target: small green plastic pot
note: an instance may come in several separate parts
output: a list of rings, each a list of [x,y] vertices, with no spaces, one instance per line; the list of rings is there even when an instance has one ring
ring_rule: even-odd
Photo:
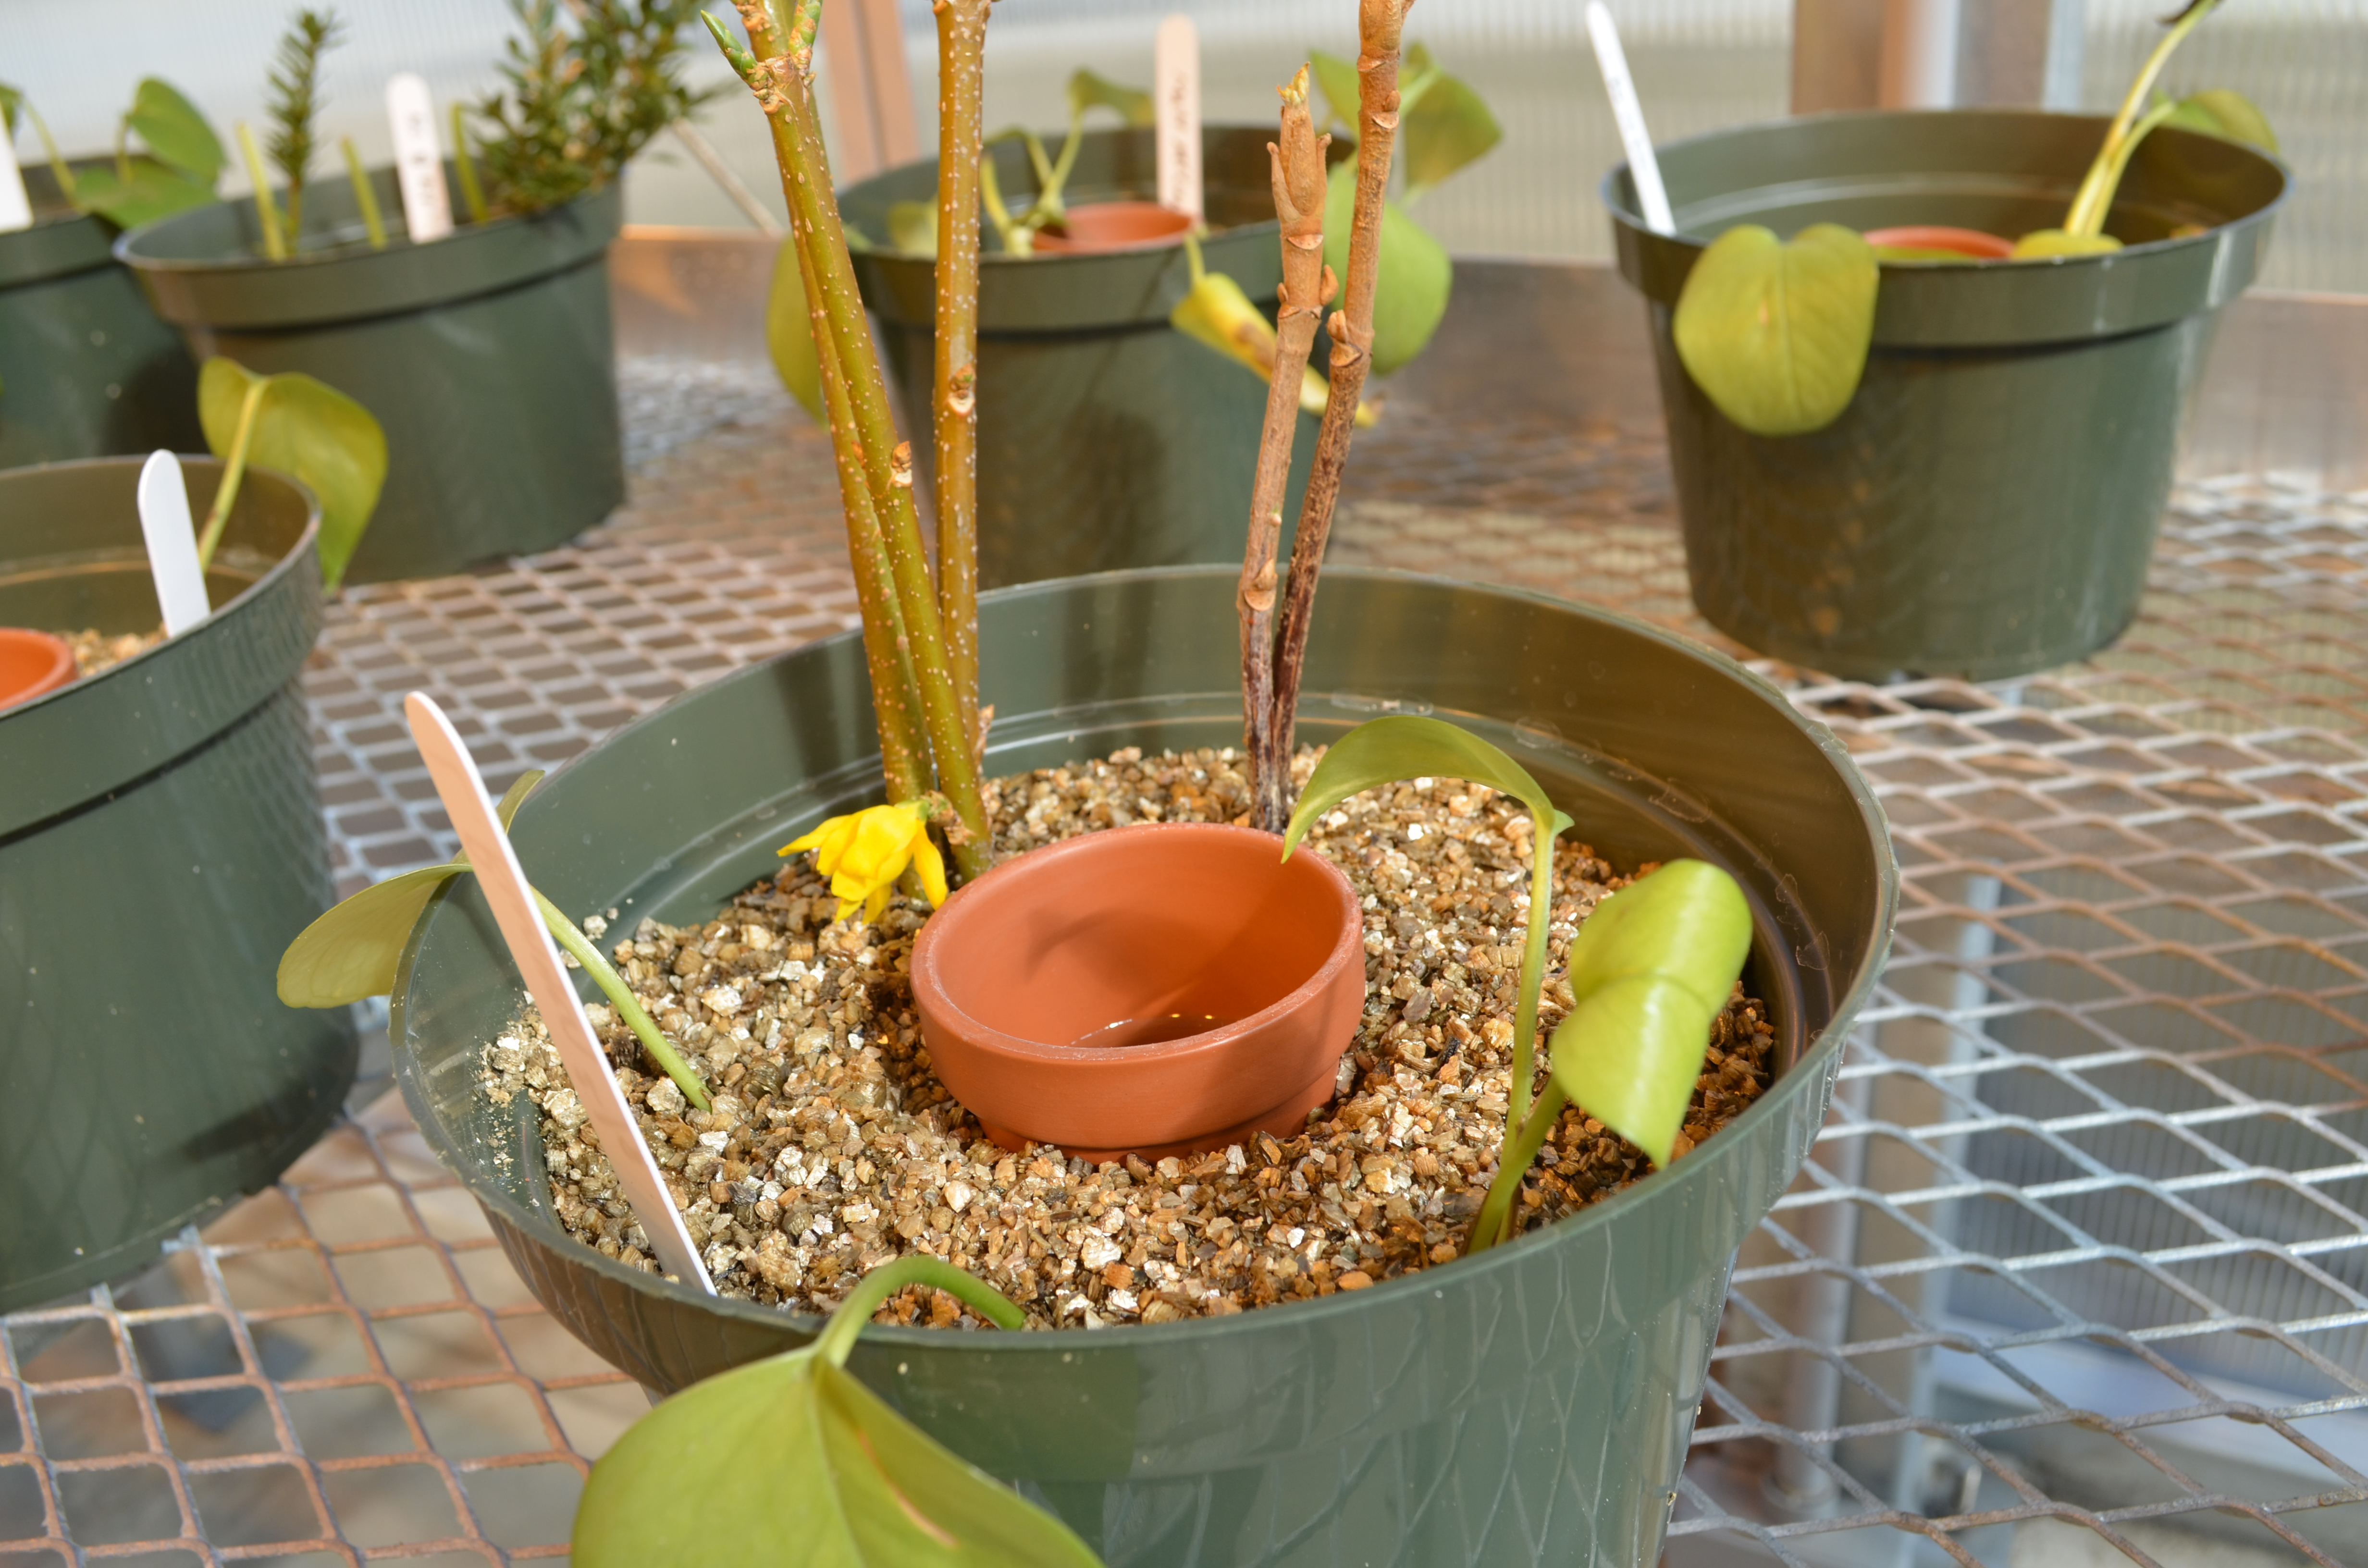
[[[273,988],[279,951],[334,898],[300,674],[322,623],[315,508],[309,494],[277,473],[249,472],[207,582],[215,613],[199,626],[134,658],[0,713],[0,1311],[27,1307],[140,1267],[176,1233],[276,1179],[335,1119],[356,1070],[357,1041],[349,1014],[284,1008]],[[159,619],[135,506],[141,460],[122,457],[0,472],[0,624],[121,633],[153,630]],[[222,470],[212,459],[183,459],[193,511],[204,517]]]
[[[1622,864],[1692,853],[1729,868],[1747,889],[1757,927],[1745,983],[1770,1005],[1782,1067],[1757,1105],[1679,1162],[1611,1200],[1479,1256],[1345,1294],[1215,1319],[1083,1334],[866,1330],[849,1367],[939,1439],[1059,1514],[1115,1568],[1653,1562],[1702,1388],[1735,1250],[1793,1177],[1823,1117],[1849,1023],[1872,989],[1892,926],[1896,876],[1879,807],[1834,737],[1734,663],[1659,629],[1567,602],[1432,579],[1346,571],[1326,574],[1313,628],[1301,737],[1321,742],[1378,711],[1436,711],[1510,749],[1577,819],[1577,835]],[[528,872],[565,909],[619,906],[624,919],[699,920],[779,865],[774,849],[820,816],[878,798],[879,774],[860,644],[846,635],[700,687],[568,764],[529,801],[514,834]],[[478,1199],[530,1290],[598,1355],[661,1391],[810,1339],[820,1320],[723,1300],[627,1268],[567,1238],[553,1216],[531,1107],[495,1108],[480,1092],[482,1050],[514,1018],[523,997],[473,881],[456,879],[413,937],[393,997],[398,1080],[426,1138]],[[980,608],[984,697],[997,706],[987,766],[996,774],[1140,747],[1237,745],[1241,733],[1233,568],[1175,568],[1035,585],[985,596]]]
[[[178,335],[162,322],[109,249],[116,231],[98,218],[76,213],[64,203],[50,168],[35,165],[23,172],[40,222],[28,229],[0,234],[0,470],[116,453],[203,449],[196,405],[196,368]]]
[[[1708,242],[1736,223],[1759,222],[1786,236],[1820,221],[1861,230],[1938,223],[2011,237],[2059,224],[2106,131],[2103,118],[2007,110],[1834,114],[1714,132],[1659,151],[1679,234],[1662,237],[1645,228],[1624,165],[1604,181],[1622,272],[1647,300],[1694,602],[1709,621],[1750,648],[1839,676],[1869,680],[1941,675],[1994,679],[2075,661],[2113,642],[2135,618],[2186,416],[2223,309],[2256,276],[2288,179],[2277,162],[2232,141],[2158,129],[2136,151],[2106,227],[2127,246],[2115,254],[2046,260],[1884,264],[1871,354],[1857,395],[1833,426],[1802,437],[1758,437],[1731,424],[1694,385],[1676,355],[1670,321],[1688,272]]]
[[[384,252],[369,248],[348,181],[324,179],[307,187],[303,207],[306,243],[336,242],[281,264],[264,261],[252,202],[223,202],[166,219],[123,236],[115,251],[199,358],[224,354],[256,372],[303,371],[359,400],[384,427],[390,454],[387,479],[372,521],[346,573],[347,581],[370,582],[445,575],[488,559],[555,548],[608,515],[624,495],[607,253],[621,226],[621,193],[613,186],[544,214],[460,226],[449,239],[417,246],[400,237],[402,207],[392,170],[370,176],[392,236]]]
[[[979,581],[987,587],[1131,567],[1242,561],[1267,391],[1263,379],[1168,325],[1167,315],[1190,290],[1190,267],[1181,245],[1112,253],[1019,257],[1000,253],[989,229],[979,289],[977,495]],[[1203,131],[1206,267],[1232,277],[1271,320],[1282,276],[1267,152],[1271,129],[1212,127]],[[857,278],[912,429],[932,427],[934,262],[882,248],[857,249]],[[1152,131],[1088,131],[1063,195],[1069,205],[1149,197],[1156,187]],[[884,246],[892,203],[936,200],[936,159],[885,172],[840,193],[843,217],[877,246]],[[1012,142],[992,149],[1000,187],[1015,213],[1030,202],[1037,186],[1023,146]],[[1301,415],[1281,533],[1287,553],[1312,459],[1318,421]],[[915,442],[917,460],[933,466],[933,443]]]

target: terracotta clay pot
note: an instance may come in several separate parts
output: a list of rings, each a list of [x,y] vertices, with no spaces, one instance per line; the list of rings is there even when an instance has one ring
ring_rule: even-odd
[[[20,628],[0,627],[0,710],[52,691],[74,677],[77,668],[71,647],[63,640],[46,632]]]
[[[1940,225],[1910,225],[1870,231],[1863,236],[1870,244],[1916,250],[1952,252],[1968,259],[2006,259],[2012,256],[2013,243],[1998,235],[1966,228]]]
[[[1037,252],[1054,254],[1105,253],[1178,244],[1193,223],[1191,216],[1149,201],[1127,200],[1080,205],[1066,211],[1059,232],[1046,231],[1037,234],[1034,244]]]
[[[1333,1096],[1339,1060],[1352,1040],[1364,1003],[1363,927],[1356,896],[1346,877],[1320,856],[1304,849],[1282,861],[1276,835],[1219,824],[1152,824],[1101,832],[1048,846],[1008,861],[959,892],[922,926],[910,960],[913,990],[935,1071],[956,1097],[1004,1147],[1041,1141],[1097,1163],[1133,1153],[1148,1158],[1221,1148],[1263,1130],[1288,1138],[1303,1130],[1307,1112]]]

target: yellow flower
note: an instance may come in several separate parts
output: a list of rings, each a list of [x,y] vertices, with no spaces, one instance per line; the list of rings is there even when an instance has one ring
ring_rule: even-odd
[[[835,919],[845,920],[860,906],[867,920],[876,920],[885,908],[892,887],[910,866],[917,869],[924,889],[933,904],[943,905],[948,894],[942,858],[928,835],[929,805],[922,800],[876,807],[830,819],[777,852],[782,857],[813,848],[818,871],[831,878],[831,890],[840,900]]]

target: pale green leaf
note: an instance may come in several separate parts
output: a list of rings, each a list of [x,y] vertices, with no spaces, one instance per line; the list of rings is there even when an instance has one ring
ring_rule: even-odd
[[[1818,431],[1838,418],[1855,395],[1871,346],[1879,279],[1878,257],[1861,234],[1838,225],[1819,222],[1787,243],[1761,225],[1741,224],[1724,233],[1698,257],[1679,296],[1673,324],[1678,353],[1696,385],[1726,417],[1747,431],[1769,437]]]
[[[1353,131],[1359,121],[1359,78],[1354,62],[1319,51],[1310,51],[1307,57],[1312,74],[1324,96],[1329,116],[1318,124],[1319,131],[1337,124]]]
[[[1557,1085],[1576,1104],[1641,1148],[1659,1165],[1668,1165],[1702,1066],[1713,1022],[1727,1000],[1750,948],[1751,915],[1741,891],[1727,873],[1702,861],[1678,858],[1600,903],[1570,944],[1567,973],[1576,1006],[1553,1038],[1551,1065]]]
[[[469,868],[465,855],[443,865],[417,869],[381,881],[340,903],[307,926],[284,951],[276,977],[279,999],[289,1006],[335,1007],[392,992],[401,954],[417,918],[444,880]],[[506,833],[528,794],[545,775],[541,769],[529,769],[510,785],[495,810]]]
[[[1410,204],[1457,171],[1488,153],[1502,140],[1503,131],[1489,108],[1467,82],[1433,67],[1425,76],[1421,93],[1402,105],[1397,156],[1405,176],[1404,199]]]
[[[594,1466],[575,1518],[570,1559],[581,1568],[703,1568],[721,1561],[797,1562],[803,1568],[1098,1568],[1094,1554],[1060,1522],[921,1433],[859,1382],[810,1347],[722,1373],[668,1399],[634,1424]]]
[[[313,493],[322,513],[318,549],[324,585],[334,590],[370,519],[385,479],[389,454],[381,426],[360,403],[312,377],[295,371],[259,379],[226,357],[215,357],[201,367],[199,392],[199,417],[211,451],[226,458],[234,439],[246,389],[258,379],[267,383],[248,452],[249,464],[291,473]]]
[[[112,162],[87,165],[75,176],[74,199],[80,210],[98,215],[120,229],[130,230],[215,200],[212,186],[143,154],[129,158],[130,178],[126,180]]]
[[[1497,747],[1454,724],[1424,716],[1394,715],[1364,722],[1331,744],[1306,784],[1285,833],[1286,856],[1322,814],[1349,797],[1371,788],[1421,777],[1446,777],[1486,785],[1520,800],[1534,815],[1566,825],[1542,786],[1519,764]]]
[[[766,307],[767,345],[774,367],[784,386],[817,424],[825,422],[819,364],[795,241],[784,239],[778,249]]]
[[[180,93],[164,81],[152,77],[140,81],[125,121],[158,160],[211,188],[226,163],[226,150],[201,113]]]
[[[1154,123],[1156,112],[1151,93],[1115,83],[1082,67],[1072,74],[1066,88],[1073,113],[1079,115],[1095,107],[1116,110],[1127,126],[1146,127]]]
[[[16,133],[19,109],[25,96],[20,88],[0,82],[0,130],[12,138]]]
[[[1421,354],[1446,312],[1452,288],[1453,264],[1444,247],[1393,201],[1384,201],[1374,301],[1372,372],[1385,377]],[[1355,199],[1356,160],[1353,156],[1329,170],[1325,224],[1325,260],[1345,280]]]
[[[2072,234],[2061,229],[2048,229],[2027,233],[2016,241],[2011,255],[2013,259],[2030,259],[2108,254],[2123,248],[2122,241],[2107,234]]]
[[[891,204],[886,220],[891,245],[905,255],[934,259],[938,250],[939,209],[934,201],[903,201]]]
[[[1169,314],[1169,323],[1174,328],[1245,366],[1263,379],[1269,377],[1277,351],[1275,330],[1232,277],[1212,270],[1204,272]]]
[[[2207,89],[2182,99],[2164,123],[2246,143],[2273,154],[2279,152],[2278,140],[2261,110],[2242,95],[2229,89]]]

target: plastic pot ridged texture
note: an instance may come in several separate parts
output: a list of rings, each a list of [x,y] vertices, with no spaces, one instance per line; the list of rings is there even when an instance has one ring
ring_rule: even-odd
[[[276,1179],[333,1121],[355,1074],[357,1041],[348,1012],[287,1009],[274,994],[278,954],[333,898],[306,713],[297,679],[322,622],[312,497],[279,474],[249,471],[207,582],[215,613],[198,628],[126,662],[0,714],[0,1311],[28,1306],[141,1267],[178,1230]],[[0,474],[0,623],[59,631],[144,631],[159,621],[134,503],[140,459],[38,466]],[[221,471],[212,459],[183,459],[193,510],[205,516]]]
[[[1180,244],[1114,253],[1027,256],[1003,255],[990,227],[981,265],[978,361],[978,566],[985,587],[1139,566],[1242,561],[1266,396],[1265,380],[1169,326],[1167,317],[1190,289],[1190,267]],[[1202,131],[1207,267],[1232,277],[1272,320],[1281,278],[1267,150],[1272,128],[1209,127]],[[932,427],[934,262],[868,247],[855,253],[857,276],[911,428]],[[1156,181],[1151,131],[1088,131],[1063,195],[1070,206],[1154,195]],[[839,196],[845,220],[883,247],[892,203],[935,200],[937,161],[907,165],[851,187]],[[1013,212],[1024,210],[1037,187],[1023,146],[1014,142],[992,149],[1000,186]],[[1317,420],[1302,414],[1295,441],[1281,547],[1287,552],[1314,450]],[[934,465],[933,442],[914,444],[925,470]]]
[[[75,213],[61,200],[52,172],[38,164],[23,173],[40,221],[28,229],[0,234],[0,470],[115,453],[203,449],[195,402],[196,368],[179,335],[159,319],[131,277],[110,254],[115,230],[98,218]]]
[[[867,1329],[849,1366],[938,1438],[1057,1512],[1116,1568],[1647,1563],[1656,1560],[1737,1245],[1790,1181],[1823,1117],[1847,1024],[1871,991],[1891,927],[1896,877],[1879,809],[1839,744],[1770,687],[1717,654],[1631,619],[1542,597],[1405,575],[1328,574],[1317,603],[1300,734],[1323,741],[1385,708],[1448,716],[1512,751],[1578,819],[1578,835],[1621,864],[1689,852],[1728,866],[1746,886],[1759,928],[1746,982],[1772,1006],[1783,1066],[1761,1101],[1662,1176],[1486,1255],[1354,1292],[1228,1317],[1087,1333],[959,1334]],[[568,764],[528,802],[515,835],[527,869],[564,907],[690,920],[779,867],[774,847],[819,816],[878,796],[879,777],[860,643],[841,636],[699,688]],[[695,1294],[568,1241],[552,1217],[530,1107],[494,1108],[477,1090],[483,1048],[512,1019],[522,997],[479,895],[459,879],[416,933],[394,994],[397,1076],[426,1136],[478,1198],[531,1290],[598,1353],[658,1390],[808,1339],[818,1320]],[[995,774],[1140,747],[1239,744],[1234,570],[1144,570],[990,594],[981,604],[984,696],[997,706],[987,764]]]
[[[304,371],[361,402],[385,428],[390,465],[377,511],[347,571],[347,581],[368,582],[443,575],[491,558],[552,549],[609,515],[624,496],[607,251],[621,227],[621,195],[614,186],[538,216],[461,225],[449,239],[417,246],[400,237],[402,205],[390,170],[370,176],[392,235],[386,251],[368,247],[348,181],[324,179],[307,187],[303,210],[307,249],[287,263],[263,261],[252,202],[224,202],[162,221],[122,237],[116,251],[199,358],[221,353],[258,372]]]
[[[1751,648],[1838,676],[1872,680],[1926,675],[2002,677],[2074,661],[2112,642],[2135,617],[2185,419],[2220,313],[2257,274],[2287,177],[2278,163],[2242,144],[2178,130],[2157,130],[2137,150],[2107,224],[2125,250],[2043,262],[1968,261],[1884,265],[1872,350],[1858,394],[1837,421],[1820,432],[1778,439],[1749,435],[1725,419],[1692,382],[1675,353],[1670,320],[1688,272],[1707,242],[1736,224],[1757,222],[1786,236],[1821,221],[1862,230],[1939,223],[2012,237],[2060,223],[2105,131],[2105,119],[2026,110],[1836,114],[1718,131],[1660,150],[1679,235],[1657,236],[1643,226],[1624,165],[1605,181],[1621,269],[1648,301],[1694,603],[1713,624]]]

